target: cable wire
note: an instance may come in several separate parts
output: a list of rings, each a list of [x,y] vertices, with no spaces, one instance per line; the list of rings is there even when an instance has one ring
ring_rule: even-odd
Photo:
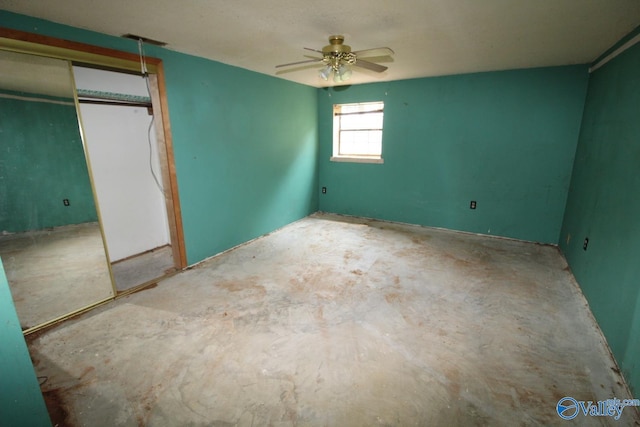
[[[164,190],[156,174],[153,169],[153,153],[151,137],[151,131],[154,125],[155,120],[155,116],[152,115],[151,121],[150,121],[148,129],[147,136],[149,148],[149,164],[150,170],[157,187],[164,197],[165,195]]]
[[[152,111],[152,117],[147,130],[147,135],[149,150],[149,166],[151,174],[157,187],[163,196],[166,197],[165,192],[153,168],[153,146],[151,138],[151,132],[155,123],[155,115]],[[147,92],[150,99],[152,99],[149,81],[149,75],[147,70],[143,44],[143,40],[138,38],[138,47],[141,66],[141,73],[146,85]]]

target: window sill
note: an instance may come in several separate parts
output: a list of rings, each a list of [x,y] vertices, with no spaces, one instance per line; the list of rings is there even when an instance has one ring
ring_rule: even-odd
[[[360,163],[364,163],[383,164],[384,160],[380,157],[366,157],[344,156],[332,156],[329,161],[336,162],[345,162]]]

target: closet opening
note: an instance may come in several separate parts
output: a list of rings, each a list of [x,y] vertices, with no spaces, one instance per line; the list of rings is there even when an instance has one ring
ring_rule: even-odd
[[[170,232],[176,225],[169,222],[174,215],[168,175],[168,167],[156,75],[141,75],[78,65],[74,65],[73,70],[87,154],[91,162],[92,172],[116,289],[119,294],[143,287],[180,269],[180,254],[175,245],[176,236]]]

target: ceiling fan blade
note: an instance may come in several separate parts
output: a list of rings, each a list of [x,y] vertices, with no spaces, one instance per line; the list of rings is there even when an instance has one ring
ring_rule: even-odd
[[[389,68],[385,66],[384,66],[371,62],[359,59],[357,59],[354,65],[363,68],[376,72],[383,72]]]
[[[322,62],[322,58],[317,58],[319,59],[315,59],[300,61],[289,63],[277,65],[276,64],[275,68],[288,67],[286,66],[298,65],[308,63],[318,62]]]
[[[357,51],[353,52],[357,57],[372,57],[389,56],[394,54],[394,52],[391,48],[385,47],[378,47],[380,48],[375,48]]]
[[[320,50],[304,47],[303,49],[315,52],[322,54],[323,52]]]

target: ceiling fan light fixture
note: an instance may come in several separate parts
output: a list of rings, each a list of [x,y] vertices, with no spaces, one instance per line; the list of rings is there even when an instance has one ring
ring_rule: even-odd
[[[342,64],[338,69],[338,73],[340,77],[341,81],[345,81],[349,79],[352,75],[352,71],[350,67],[344,64]]]
[[[328,79],[330,75],[332,70],[332,66],[331,65],[327,65],[324,69],[320,70],[319,75],[320,77],[326,81]]]

